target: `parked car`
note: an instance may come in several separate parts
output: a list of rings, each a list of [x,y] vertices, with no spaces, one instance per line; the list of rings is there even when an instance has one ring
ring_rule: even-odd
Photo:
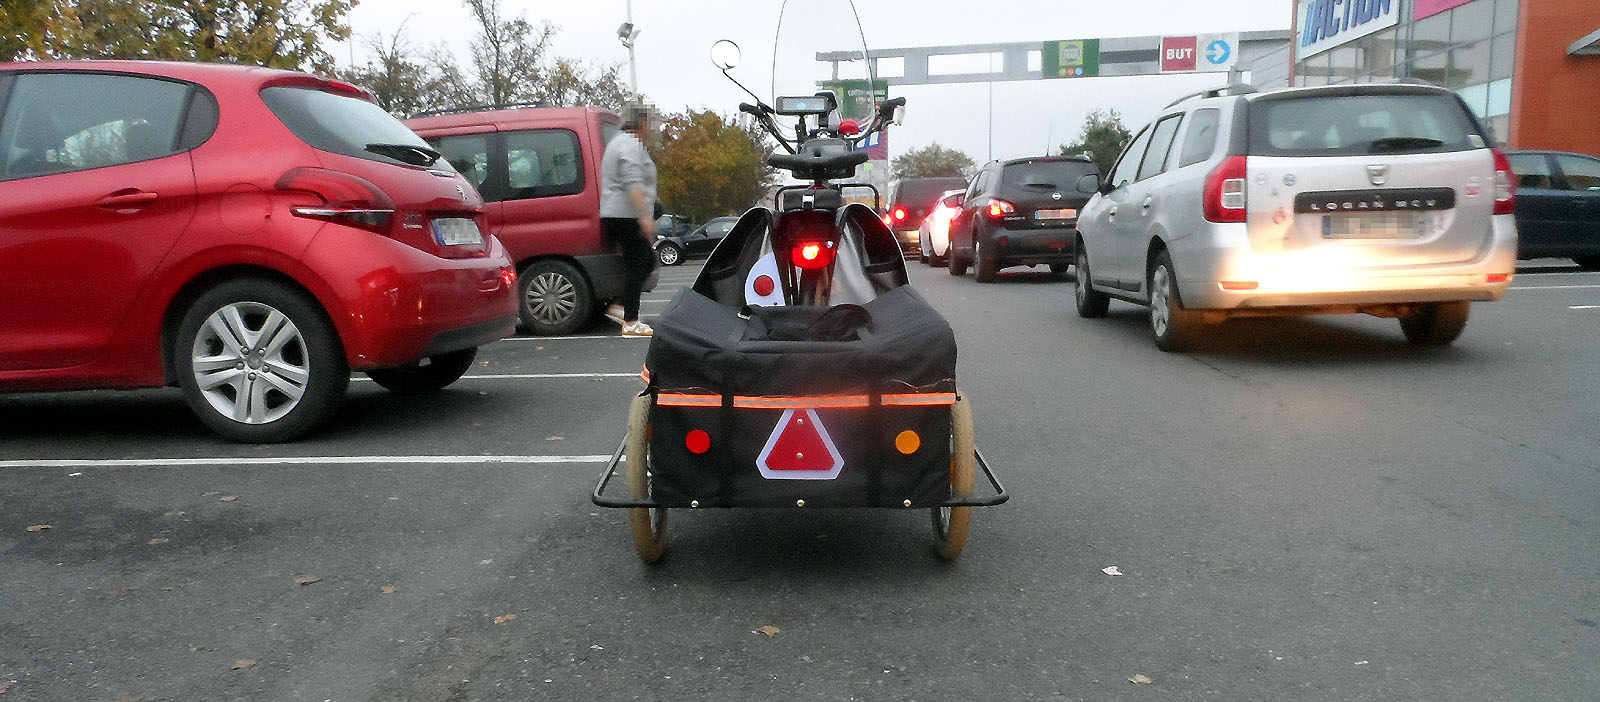
[[[681,215],[667,214],[662,214],[656,218],[657,235],[676,236],[686,235],[694,228],[689,218]]]
[[[1517,181],[1517,204],[1515,214],[1518,233],[1518,259],[1569,258],[1586,270],[1600,270],[1600,159],[1590,155],[1551,151],[1511,151],[1507,156]]]
[[[599,170],[606,143],[619,129],[620,117],[599,108],[568,108],[532,108],[453,113],[414,118],[404,123],[440,152],[477,187],[486,202],[487,230],[503,242],[517,269],[519,282],[519,314],[523,327],[538,335],[570,334],[595,320],[607,301],[623,294],[623,266],[621,256],[604,240],[599,221]]]
[[[909,256],[919,252],[919,230],[921,222],[934,208],[943,192],[953,189],[966,189],[968,180],[958,177],[935,177],[931,178],[912,178],[899,180],[891,184],[884,219],[885,224],[891,228],[905,255]]]
[[[1169,351],[1185,348],[1204,333],[1205,323],[1246,316],[1364,313],[1398,319],[1407,340],[1416,345],[1447,345],[1463,331],[1471,301],[1499,300],[1510,283],[1516,259],[1515,190],[1507,157],[1490,147],[1486,131],[1458,97],[1446,90],[1422,84],[1393,83],[1331,86],[1256,92],[1248,88],[1204,93],[1169,106],[1132,140],[1079,219],[1076,301],[1080,316],[1102,317],[1112,296],[1147,306],[1157,347]]]
[[[482,202],[466,180],[422,141],[352,86],[300,73],[234,65],[107,61],[0,63],[0,376],[0,392],[177,386],[201,422],[226,439],[248,442],[286,441],[312,430],[334,413],[344,396],[351,371],[364,371],[380,385],[399,392],[426,392],[447,386],[470,368],[477,347],[514,333],[516,277],[501,243],[482,230]]]
[[[737,217],[717,217],[690,232],[680,235],[658,234],[655,248],[659,262],[665,266],[677,265],[688,259],[706,258],[726,236],[738,219]]]
[[[1094,164],[1084,156],[1025,158],[987,164],[976,176],[950,226],[949,273],[954,276],[964,275],[970,266],[980,284],[994,281],[999,270],[1010,266],[1047,264],[1052,272],[1062,273],[1072,264],[1079,210],[1094,192],[1098,172]]]
[[[948,264],[949,224],[954,215],[960,211],[960,207],[965,195],[965,189],[946,190],[940,197],[932,211],[925,217],[919,228],[919,252],[921,262],[936,267]]]

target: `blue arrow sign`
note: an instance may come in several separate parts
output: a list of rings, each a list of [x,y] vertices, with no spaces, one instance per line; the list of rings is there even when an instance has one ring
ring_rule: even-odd
[[[1206,58],[1212,65],[1220,65],[1226,62],[1231,55],[1231,48],[1228,42],[1221,40],[1215,40],[1208,44],[1206,52]]]

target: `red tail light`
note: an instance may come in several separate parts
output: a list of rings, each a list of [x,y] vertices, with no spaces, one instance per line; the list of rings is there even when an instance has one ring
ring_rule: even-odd
[[[796,267],[807,270],[813,270],[827,267],[832,263],[834,256],[834,250],[832,242],[802,242],[794,246],[791,252],[791,261]]]
[[[906,219],[908,213],[906,209],[902,207],[895,207],[892,212],[893,219],[896,221],[902,221]]]
[[[1007,201],[998,199],[992,199],[988,206],[988,216],[992,219],[999,219],[1007,215],[1015,213],[1015,206],[1011,203]]]
[[[320,197],[324,204],[317,206],[300,206],[292,208],[293,214],[303,217],[337,222],[381,233],[387,233],[396,208],[394,201],[373,183],[352,174],[312,167],[296,167],[284,173],[275,184],[276,190],[305,192]]]
[[[1496,215],[1513,214],[1515,209],[1515,180],[1507,157],[1498,149],[1492,149],[1495,168],[1494,182],[1495,186],[1495,203],[1493,213]]]
[[[890,213],[887,212],[882,215],[882,219],[883,223],[887,226],[892,224],[892,217]]]
[[[1203,213],[1206,220],[1219,223],[1240,223],[1246,221],[1246,197],[1247,157],[1241,155],[1228,157],[1208,175],[1203,187]]]

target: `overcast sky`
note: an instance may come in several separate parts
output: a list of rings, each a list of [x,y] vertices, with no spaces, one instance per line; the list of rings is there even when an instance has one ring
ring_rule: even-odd
[[[873,49],[964,44],[1287,29],[1291,23],[1291,0],[1021,0],[856,0],[867,44]],[[891,87],[891,93],[908,98],[906,121],[891,137],[891,157],[934,142],[962,150],[976,161],[1038,154],[1076,137],[1088,112],[1099,107],[1117,109],[1130,130],[1137,129],[1173,98],[1222,83],[1223,75],[1185,75]],[[743,63],[731,73],[766,98],[771,84],[774,35],[782,0],[632,0],[633,22],[641,31],[636,43],[638,88],[665,111],[710,108],[729,115],[748,97],[722,76],[709,60],[710,45],[719,38],[732,39],[743,48]],[[404,21],[407,38],[418,47],[444,43],[464,58],[475,29],[467,9],[457,0],[363,0],[348,17],[357,40],[334,51],[341,60],[365,61],[369,38],[391,36]],[[545,0],[501,0],[503,13],[556,24],[555,53],[596,63],[623,63],[626,77],[627,52],[615,34],[627,13],[626,0],[590,0],[574,3]],[[819,32],[806,51],[849,50],[855,23],[846,15],[838,28]],[[802,44],[796,12],[819,1],[791,0],[786,12],[781,52]],[[792,68],[778,72],[781,85],[798,73]],[[822,4],[849,8],[842,0],[824,0]]]

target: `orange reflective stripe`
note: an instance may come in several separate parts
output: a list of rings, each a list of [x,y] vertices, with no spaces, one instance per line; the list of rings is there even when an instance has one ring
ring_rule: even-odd
[[[886,394],[882,396],[882,404],[886,406],[916,406],[953,405],[956,399],[955,393],[910,393],[908,394]]]
[[[699,407],[719,407],[722,403],[721,395],[668,393],[659,393],[657,397],[657,405],[662,406]]]
[[[651,380],[651,373],[647,365],[642,367],[640,377],[644,382],[648,384]]]
[[[827,409],[860,408],[870,406],[870,397],[863,395],[852,395],[850,396],[826,396],[796,397],[774,396],[769,397],[751,396],[735,396],[733,402],[734,408],[751,409]]]

